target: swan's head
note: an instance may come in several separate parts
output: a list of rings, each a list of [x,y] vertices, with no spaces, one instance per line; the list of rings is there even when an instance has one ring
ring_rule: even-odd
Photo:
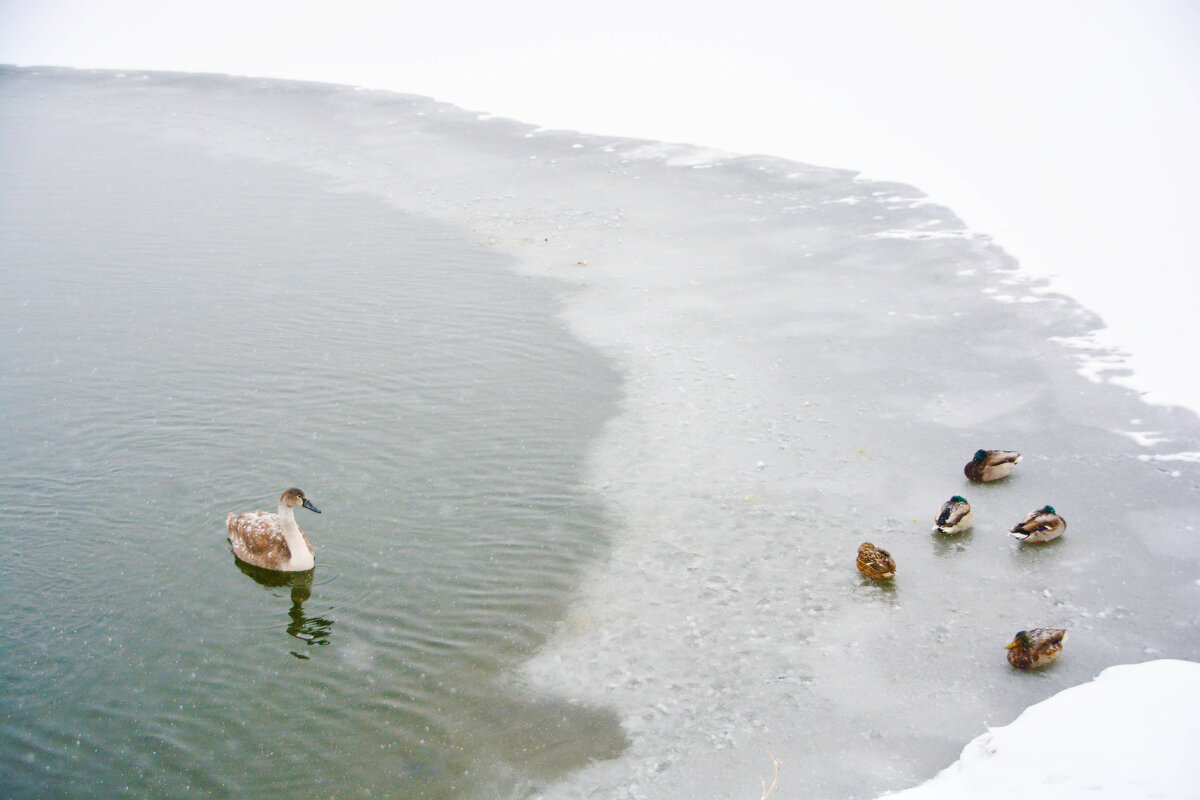
[[[320,515],[321,511],[309,501],[302,490],[298,488],[289,488],[282,495],[280,501],[281,505],[291,508],[300,506]]]

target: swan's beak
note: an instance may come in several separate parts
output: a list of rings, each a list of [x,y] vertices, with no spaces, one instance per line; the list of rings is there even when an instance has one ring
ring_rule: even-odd
[[[306,498],[302,501],[302,505],[304,508],[316,513],[320,514],[322,512]]]

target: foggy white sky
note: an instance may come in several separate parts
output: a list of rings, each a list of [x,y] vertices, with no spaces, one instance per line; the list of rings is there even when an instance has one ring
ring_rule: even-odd
[[[1132,350],[1140,388],[1200,410],[1200,384],[1187,367],[1200,334],[1194,306],[1200,282],[1191,236],[1200,218],[1200,45],[1200,4],[1179,0],[961,3],[942,0],[777,3],[754,0],[705,8],[627,0],[582,6],[539,0],[484,4],[447,1],[418,8],[382,0],[266,1],[0,0],[0,63],[211,72],[329,81],[431,96],[460,106],[550,127],[693,143],[735,151],[767,153],[913,184],[951,207],[976,229],[991,234],[1033,274],[1056,276],[1056,285],[1102,315],[1111,326],[1103,340]]]

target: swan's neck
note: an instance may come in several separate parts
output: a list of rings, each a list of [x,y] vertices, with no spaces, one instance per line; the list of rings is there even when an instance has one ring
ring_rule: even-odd
[[[287,543],[290,553],[289,565],[292,570],[299,571],[310,569],[315,565],[315,560],[309,550],[298,525],[295,520],[293,508],[286,505],[281,501],[278,506],[278,514],[282,533]]]

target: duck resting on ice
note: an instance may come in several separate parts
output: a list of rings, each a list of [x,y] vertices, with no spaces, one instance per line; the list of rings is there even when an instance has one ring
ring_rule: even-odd
[[[1011,529],[1010,535],[1019,540],[1036,543],[1042,543],[1050,541],[1060,536],[1066,529],[1067,523],[1055,510],[1052,506],[1048,505],[1031,512],[1019,523]]]
[[[943,504],[935,521],[934,531],[945,534],[959,534],[973,527],[973,511],[967,500],[961,496],[956,495]]]
[[[1067,631],[1062,629],[1037,628],[1018,632],[1011,643],[1007,645],[1009,664],[1016,668],[1028,670],[1047,665],[1059,657],[1062,650],[1062,644],[1065,640]]]
[[[864,542],[858,549],[856,564],[858,570],[868,577],[874,580],[887,580],[893,578],[896,572],[896,563],[892,556],[887,551],[877,547],[868,542]]]
[[[1013,451],[979,449],[964,467],[964,472],[967,478],[974,482],[988,482],[997,480],[1007,477],[1012,471],[1014,467],[1021,459],[1021,454]]]

